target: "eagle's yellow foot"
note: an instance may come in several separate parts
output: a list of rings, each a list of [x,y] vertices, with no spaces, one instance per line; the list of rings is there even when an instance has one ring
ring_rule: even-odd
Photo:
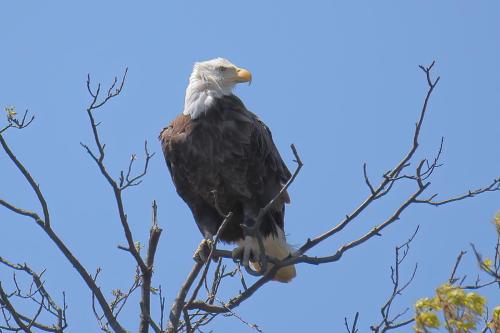
[[[201,263],[205,263],[208,259],[213,246],[213,240],[209,239],[203,239],[198,246],[194,254],[193,255],[193,259],[198,262]]]

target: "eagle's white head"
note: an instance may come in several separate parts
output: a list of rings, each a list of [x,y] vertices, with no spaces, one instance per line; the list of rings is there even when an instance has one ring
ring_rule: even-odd
[[[232,90],[237,83],[247,82],[251,82],[252,76],[250,72],[244,69],[239,68],[226,59],[222,58],[217,58],[207,61],[195,63],[192,73],[189,80],[189,84],[186,90],[184,110],[183,115],[190,115],[193,120],[207,111],[212,104],[215,98],[232,94]]]

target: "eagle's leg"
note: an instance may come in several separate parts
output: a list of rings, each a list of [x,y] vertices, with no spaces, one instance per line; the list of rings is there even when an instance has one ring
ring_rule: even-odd
[[[260,251],[259,250],[259,243],[253,232],[250,232],[255,224],[255,219],[252,217],[256,215],[256,211],[245,207],[244,212],[245,217],[244,217],[242,226],[244,238],[238,242],[238,247],[233,250],[232,254],[234,261],[239,260],[247,272],[253,275],[260,275],[262,274],[254,270],[250,267],[249,263],[258,261]]]
[[[198,246],[194,254],[193,255],[193,259],[198,262],[203,263],[205,263],[208,259],[213,246],[213,241],[212,237],[207,237],[202,240]]]

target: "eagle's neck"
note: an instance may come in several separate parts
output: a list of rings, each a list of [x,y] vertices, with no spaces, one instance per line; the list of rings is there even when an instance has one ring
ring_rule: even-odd
[[[204,114],[208,111],[215,101],[215,99],[232,94],[232,87],[225,87],[218,85],[216,81],[205,78],[195,77],[191,76],[189,85],[186,90],[183,114],[191,116],[191,119],[195,119]]]

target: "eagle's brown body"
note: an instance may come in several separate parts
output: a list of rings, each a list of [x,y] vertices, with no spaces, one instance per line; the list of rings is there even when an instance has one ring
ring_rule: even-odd
[[[177,191],[190,208],[200,230],[205,237],[212,237],[217,231],[223,219],[217,208],[224,213],[233,212],[233,217],[219,238],[226,242],[237,242],[244,238],[241,224],[252,225],[255,221],[260,208],[264,207],[281,189],[291,175],[275,146],[269,129],[256,115],[247,110],[239,98],[233,95],[218,97],[206,112],[195,119],[188,115],[181,114],[167,127],[161,132],[160,137],[165,158]],[[275,235],[279,229],[284,230],[284,204],[290,200],[286,192],[265,217],[261,226],[261,233],[265,236]]]

